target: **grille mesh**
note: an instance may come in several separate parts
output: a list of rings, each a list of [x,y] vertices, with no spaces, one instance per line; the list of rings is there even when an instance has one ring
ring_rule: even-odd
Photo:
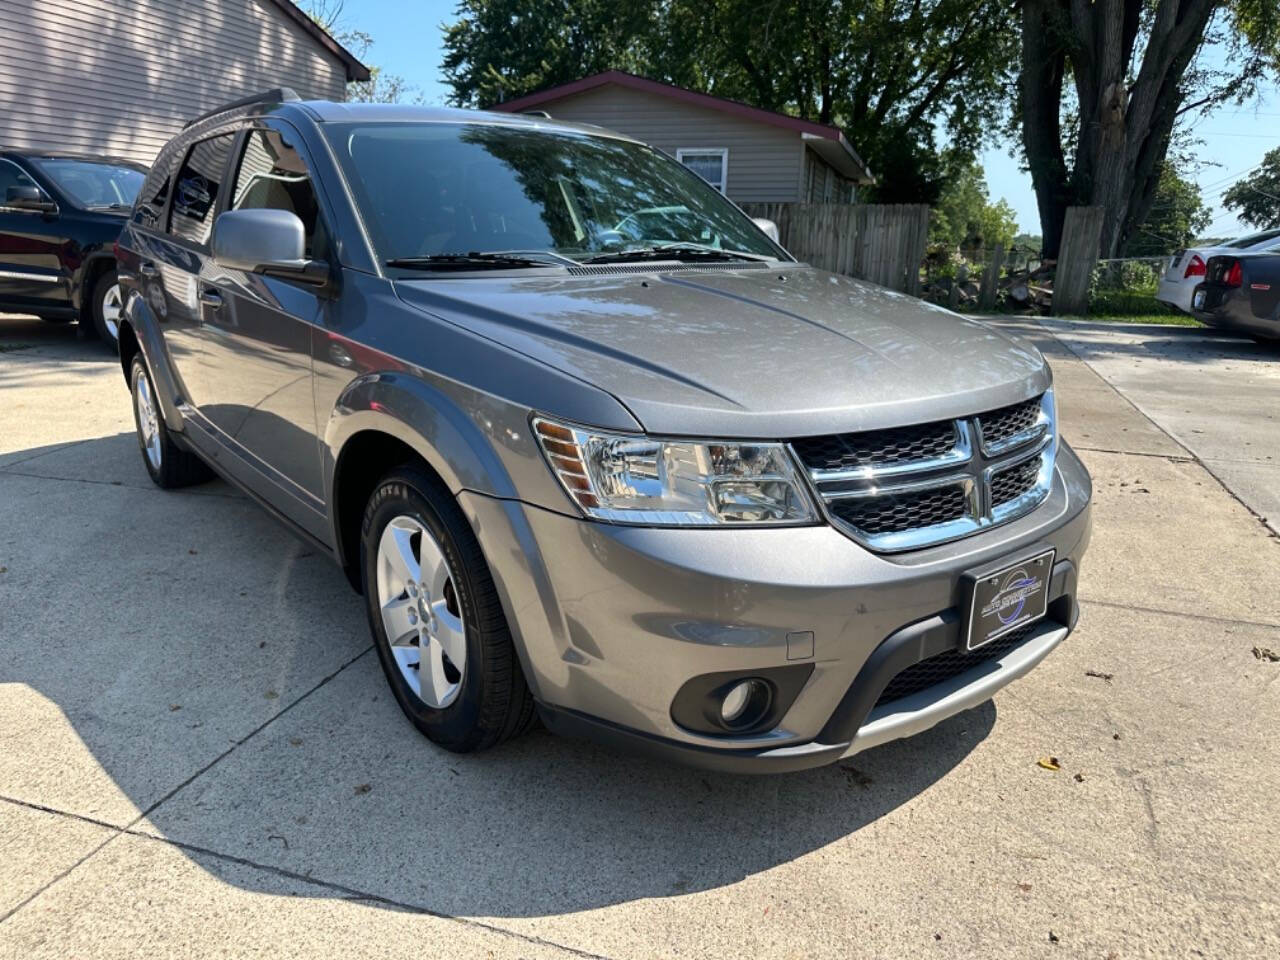
[[[837,518],[867,534],[895,533],[958,519],[966,515],[967,499],[963,486],[951,485],[916,492],[836,500],[831,502],[830,509]]]
[[[1036,457],[993,475],[991,482],[991,500],[993,506],[999,506],[1015,499],[1033,488],[1038,478],[1041,464],[1041,457]]]
[[[939,458],[950,452],[957,442],[953,421],[940,421],[919,425],[865,432],[806,438],[794,441],[793,446],[802,461],[809,469],[818,470],[850,469],[871,465],[885,465]]]
[[[1040,406],[1040,397],[1031,400],[1001,408],[979,416],[984,441],[989,446],[1028,430],[1035,424],[1039,416]]]
[[[1000,657],[1025,642],[1038,623],[1031,623],[972,652],[949,650],[935,655],[906,668],[894,677],[877,700],[876,707],[923,690],[952,678],[982,662]]]

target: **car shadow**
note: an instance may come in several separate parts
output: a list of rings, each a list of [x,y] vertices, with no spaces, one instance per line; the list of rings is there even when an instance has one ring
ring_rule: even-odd
[[[0,621],[0,694],[16,724],[0,734],[0,795],[160,835],[190,849],[193,860],[231,884],[272,886],[272,875],[231,867],[244,862],[312,880],[314,896],[369,897],[378,903],[466,916],[538,917],[720,888],[813,853],[872,824],[952,772],[992,730],[997,708],[989,701],[911,739],[882,746],[829,767],[780,776],[734,776],[669,765],[536,731],[485,754],[447,754],[421,737],[398,712],[370,647],[362,602],[330,559],[295,539],[246,498],[151,489],[127,433],[41,455],[41,477],[0,471],[0,493],[12,507],[0,531]],[[77,597],[74,611],[46,604],[58,585]]]

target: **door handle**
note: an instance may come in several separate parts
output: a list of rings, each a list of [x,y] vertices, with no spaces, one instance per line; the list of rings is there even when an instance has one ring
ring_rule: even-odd
[[[223,296],[215,290],[208,288],[200,289],[199,298],[201,303],[213,309],[219,309],[223,304]]]
[[[156,279],[159,275],[159,271],[155,264],[148,261],[143,261],[139,267],[139,273],[142,278],[147,279]]]

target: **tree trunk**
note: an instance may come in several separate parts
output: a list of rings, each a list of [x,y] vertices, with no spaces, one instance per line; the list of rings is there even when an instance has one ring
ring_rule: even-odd
[[[1042,230],[1042,253],[1047,259],[1057,258],[1066,209],[1071,199],[1067,170],[1062,148],[1059,114],[1066,56],[1056,39],[1063,24],[1062,10],[1057,0],[1024,0],[1022,11],[1022,55],[1020,88],[1024,145],[1036,194]]]
[[[1209,19],[1222,0],[1157,0],[1140,67],[1132,62],[1143,0],[1023,0],[1021,87],[1024,144],[1040,211],[1045,257],[1057,257],[1066,205],[1100,206],[1104,212],[1100,240],[1101,257],[1119,255],[1149,210],[1156,180],[1167,150],[1180,99],[1180,84],[1203,39]],[[1077,144],[1070,173],[1065,166],[1058,117],[1064,76],[1068,69],[1075,82],[1079,113]]]

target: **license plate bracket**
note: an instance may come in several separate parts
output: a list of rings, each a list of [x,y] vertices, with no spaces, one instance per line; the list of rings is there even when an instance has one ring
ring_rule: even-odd
[[[962,577],[963,617],[963,651],[973,651],[1018,629],[1043,618],[1047,611],[1051,576],[1056,552],[1055,548],[1042,548],[1015,561],[1002,560],[980,570],[968,572]]]

